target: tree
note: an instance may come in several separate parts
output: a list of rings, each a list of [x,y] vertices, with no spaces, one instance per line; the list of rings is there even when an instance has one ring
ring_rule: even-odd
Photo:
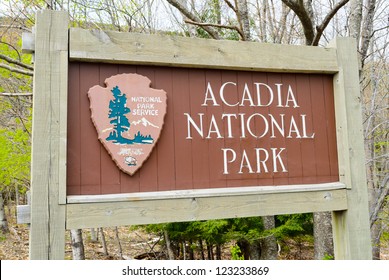
[[[114,129],[107,138],[106,140],[110,141],[114,141],[116,143],[124,143],[128,142],[128,139],[123,138],[122,133],[129,130],[130,126],[130,123],[128,119],[125,115],[131,111],[126,105],[127,99],[126,94],[122,94],[117,85],[111,91],[115,99],[110,101],[109,106],[110,111],[108,116],[111,120],[110,123],[114,125]]]
[[[82,235],[82,231],[81,229],[77,229],[75,230],[70,230],[71,239],[72,249],[73,260],[84,260],[85,258],[84,247]]]

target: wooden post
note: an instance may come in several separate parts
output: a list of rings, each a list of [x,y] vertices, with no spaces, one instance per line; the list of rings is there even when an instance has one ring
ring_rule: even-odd
[[[30,242],[30,259],[64,259],[65,239],[65,219],[66,205],[64,204],[66,193],[65,186],[66,168],[67,86],[68,58],[68,16],[66,12],[50,11],[37,12],[35,39],[35,61],[34,78],[33,111],[32,155],[31,178],[31,219]]]
[[[372,252],[370,234],[368,204],[368,194],[366,176],[364,147],[363,142],[363,133],[360,91],[356,42],[354,38],[338,38],[331,42],[331,47],[337,48],[337,55],[339,70],[338,74],[334,75],[334,92],[339,162],[339,167],[340,181],[346,185],[347,191],[348,211],[333,211],[333,230],[335,259],[372,259]]]

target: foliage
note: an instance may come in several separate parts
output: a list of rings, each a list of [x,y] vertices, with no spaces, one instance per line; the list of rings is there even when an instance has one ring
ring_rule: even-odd
[[[276,216],[276,227],[271,231],[277,238],[290,237],[294,237],[300,235],[309,234],[313,235],[313,217],[311,213],[306,213],[308,214],[304,214],[282,215]]]
[[[275,217],[277,225],[275,229],[265,230],[263,225],[262,218],[258,217],[239,218],[176,223],[169,223],[143,226],[147,232],[162,235],[165,230],[168,234],[171,242],[175,247],[179,247],[183,243],[188,243],[192,244],[190,249],[196,251],[199,255],[203,254],[205,249],[198,245],[194,246],[193,244],[200,244],[204,241],[207,246],[207,250],[212,247],[230,244],[231,255],[231,259],[244,259],[244,252],[245,248],[241,248],[238,244],[253,244],[259,240],[261,240],[270,235],[275,235],[277,239],[282,240],[288,238],[302,236],[303,239],[308,234],[312,234],[312,214],[298,214],[294,215],[284,215]],[[183,255],[178,255],[175,257],[179,258]]]
[[[17,127],[13,129],[0,129],[0,189],[5,190],[2,188],[17,185],[22,186],[21,190],[25,192],[29,184],[30,164],[30,140],[29,129],[31,129],[31,116],[29,116],[23,127]]]
[[[244,256],[243,256],[239,246],[237,245],[235,245],[231,247],[231,259],[234,260],[244,260]]]

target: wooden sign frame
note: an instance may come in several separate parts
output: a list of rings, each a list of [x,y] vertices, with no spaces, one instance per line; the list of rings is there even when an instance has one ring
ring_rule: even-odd
[[[35,33],[34,106],[33,116],[31,204],[30,259],[64,259],[65,229],[71,229],[170,222],[311,212],[332,211],[335,252],[335,259],[372,259],[371,250],[367,192],[359,90],[358,64],[355,40],[348,38],[337,38],[326,48],[302,46],[264,44],[252,42],[220,41],[168,36],[82,30],[77,28],[69,28],[68,13],[55,11],[44,11],[37,14]],[[105,62],[123,64],[154,65],[184,67],[259,71],[289,73],[324,73],[333,75],[340,181],[327,184],[232,188],[228,189],[192,190],[126,194],[85,196],[66,196],[66,171],[68,68],[68,61]]]

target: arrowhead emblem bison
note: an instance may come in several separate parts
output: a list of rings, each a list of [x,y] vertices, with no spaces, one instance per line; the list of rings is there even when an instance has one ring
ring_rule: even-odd
[[[142,165],[149,156],[157,142],[160,136],[166,112],[167,100],[167,95],[165,91],[151,88],[151,81],[147,77],[137,74],[118,74],[105,80],[106,87],[102,87],[97,85],[89,89],[88,94],[90,102],[91,118],[97,131],[98,137],[114,161],[121,170],[129,175],[133,175]]]

